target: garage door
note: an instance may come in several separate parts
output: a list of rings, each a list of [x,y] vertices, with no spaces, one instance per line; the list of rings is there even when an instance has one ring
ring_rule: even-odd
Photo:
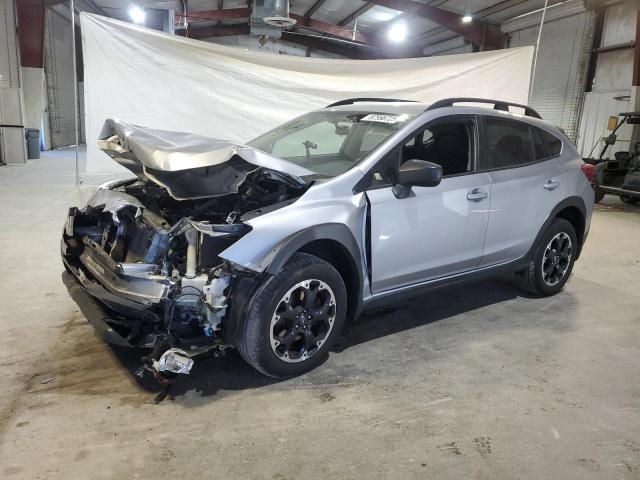
[[[8,0],[0,1],[0,88],[16,88],[20,87],[19,80],[18,65],[18,51],[16,43],[15,27],[14,22],[14,5],[12,1]]]
[[[75,81],[73,71],[73,58],[70,19],[59,13],[53,8],[49,8],[47,12],[45,44],[45,70],[47,86],[49,122],[52,148],[58,148],[75,144],[75,128],[74,89]]]
[[[584,91],[584,86],[594,27],[594,16],[589,11],[549,22],[544,25],[532,95],[531,104],[546,119],[563,128],[572,140],[576,141],[580,113]],[[511,33],[511,47],[535,45],[538,34],[539,26],[535,26]]]

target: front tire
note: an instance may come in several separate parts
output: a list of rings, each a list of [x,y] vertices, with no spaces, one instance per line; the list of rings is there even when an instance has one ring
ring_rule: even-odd
[[[556,218],[548,228],[538,245],[527,269],[515,274],[515,278],[521,289],[528,293],[538,296],[548,296],[558,293],[564,286],[571,274],[578,249],[577,238],[574,227],[566,219]]]
[[[249,303],[246,315],[242,318],[236,345],[242,358],[260,372],[271,377],[280,378],[297,375],[313,369],[321,363],[340,333],[346,316],[347,295],[343,279],[331,264],[315,256],[303,253],[295,253],[278,274],[269,277],[260,285]]]

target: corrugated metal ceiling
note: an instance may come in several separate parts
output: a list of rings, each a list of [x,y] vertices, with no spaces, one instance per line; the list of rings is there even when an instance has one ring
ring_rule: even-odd
[[[410,37],[424,46],[455,37],[455,34],[426,19],[359,0],[324,0],[313,14],[312,18],[331,24],[338,24],[348,19],[354,12],[361,11],[357,18],[357,30],[369,34],[378,34],[400,19],[407,24]],[[545,5],[543,0],[415,0],[460,14],[471,13],[475,18],[498,24],[520,15],[540,9]],[[103,9],[111,17],[128,20],[127,10],[131,5],[133,0],[93,0],[94,4]],[[218,9],[219,0],[187,0],[189,12]],[[292,0],[291,12],[303,16],[316,4],[317,0]],[[222,0],[223,9],[244,8],[250,3],[246,0]],[[215,25],[219,22],[198,22],[198,26]],[[223,21],[221,25],[233,25],[243,22],[235,21]],[[154,1],[145,1],[143,5],[153,8]],[[352,29],[355,22],[351,20],[345,26]],[[558,3],[562,0],[552,0],[550,4]]]

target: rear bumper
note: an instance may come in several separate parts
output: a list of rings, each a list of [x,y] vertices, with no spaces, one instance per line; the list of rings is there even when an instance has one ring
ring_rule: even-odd
[[[640,197],[640,191],[636,191],[628,189],[614,187],[610,186],[600,185],[599,188],[606,193],[619,195],[623,195],[631,197]]]

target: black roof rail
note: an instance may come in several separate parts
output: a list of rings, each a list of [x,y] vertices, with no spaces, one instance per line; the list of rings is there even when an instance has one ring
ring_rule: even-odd
[[[449,98],[437,101],[430,105],[426,110],[432,110],[438,108],[453,106],[454,103],[482,103],[493,104],[495,110],[505,111],[509,111],[509,106],[521,108],[525,110],[525,115],[528,116],[542,119],[541,115],[536,110],[529,106],[500,100],[496,100],[465,97],[461,97],[457,98]]]
[[[413,100],[391,99],[387,98],[368,98],[365,97],[361,98],[353,98],[341,100],[331,104],[324,108],[327,108],[339,106],[352,104],[362,102],[416,102]]]

